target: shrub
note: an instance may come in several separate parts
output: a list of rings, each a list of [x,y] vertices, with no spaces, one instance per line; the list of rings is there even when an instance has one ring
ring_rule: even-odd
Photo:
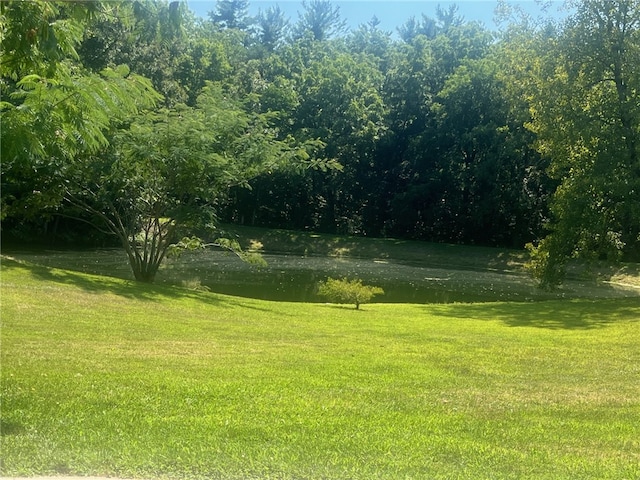
[[[368,303],[374,296],[384,294],[383,289],[379,287],[363,285],[361,280],[336,279],[330,278],[324,282],[320,282],[318,286],[318,294],[323,297],[326,297],[329,302],[343,304],[354,304],[356,309],[359,309],[360,304]]]

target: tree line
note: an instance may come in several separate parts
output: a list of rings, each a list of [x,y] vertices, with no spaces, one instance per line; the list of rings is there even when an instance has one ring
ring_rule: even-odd
[[[501,0],[497,4],[504,21],[497,33],[460,16],[456,7],[438,8],[435,17],[410,18],[393,33],[381,29],[377,18],[348,31],[336,5],[327,0],[305,0],[297,20],[288,19],[276,5],[249,17],[247,0],[217,0],[207,19],[196,18],[185,3],[143,0],[120,2],[1,2],[0,8],[2,115],[2,233],[17,238],[110,234],[124,245],[138,280],[152,280],[165,255],[186,236],[203,234],[222,222],[357,235],[382,236],[467,244],[530,248],[532,272],[547,286],[561,282],[567,260],[573,257],[616,260],[640,258],[640,101],[640,2],[636,0],[567,0],[568,16],[562,20],[529,18]]]

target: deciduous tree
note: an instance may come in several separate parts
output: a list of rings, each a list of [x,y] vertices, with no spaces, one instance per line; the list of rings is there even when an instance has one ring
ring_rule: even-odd
[[[131,125],[115,134],[110,153],[77,160],[67,179],[65,197],[70,204],[93,215],[95,225],[119,237],[128,256],[135,279],[151,283],[170,247],[178,242],[183,236],[209,230],[216,224],[217,208],[231,186],[243,185],[259,174],[271,171],[294,160],[300,163],[310,160],[306,148],[295,144],[291,138],[280,140],[270,124],[271,114],[257,114],[245,110],[241,102],[225,94],[221,85],[209,84],[203,91],[195,107],[177,106],[173,109],[140,115],[132,121]]]
[[[625,255],[637,255],[640,249],[640,105],[640,2],[636,0],[585,0],[576,4],[576,11],[566,22],[560,34],[543,38],[539,42],[546,48],[528,65],[535,74],[529,93],[532,116],[530,127],[538,136],[538,149],[551,159],[550,174],[560,183],[552,202],[553,215],[549,233],[532,251],[532,269],[544,285],[554,285],[562,280],[567,259],[572,257],[618,259]]]
[[[67,167],[77,156],[93,154],[108,146],[109,131],[120,121],[142,108],[151,106],[161,98],[154,90],[147,79],[131,73],[126,65],[107,67],[95,73],[87,69],[79,62],[77,51],[87,21],[102,15],[111,15],[117,6],[109,3],[91,2],[76,3],[36,1],[3,1],[0,19],[1,47],[0,84],[2,99],[0,106],[2,117],[2,216],[24,217],[30,215],[40,215],[59,204],[62,197],[61,183]]]

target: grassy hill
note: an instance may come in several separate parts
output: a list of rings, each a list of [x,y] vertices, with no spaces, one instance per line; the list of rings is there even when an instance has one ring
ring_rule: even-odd
[[[173,287],[138,285],[126,280],[40,266],[4,258],[2,264],[2,475],[95,474],[138,478],[267,479],[616,479],[640,477],[640,334],[640,300],[632,299],[436,305],[370,304],[358,311],[332,305],[259,301]]]

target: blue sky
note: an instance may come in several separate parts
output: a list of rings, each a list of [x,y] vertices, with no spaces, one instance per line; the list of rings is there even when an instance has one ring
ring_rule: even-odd
[[[375,14],[380,21],[380,28],[395,33],[397,27],[401,25],[412,16],[419,18],[424,14],[430,17],[435,17],[436,7],[440,5],[445,8],[452,4],[456,4],[459,8],[458,13],[467,20],[474,20],[482,22],[488,28],[495,29],[494,16],[494,11],[498,3],[498,0],[461,0],[457,1],[439,0],[402,0],[398,1],[386,0],[337,0],[332,2],[340,7],[341,16],[347,21],[349,28],[355,29],[361,24],[367,23]],[[292,24],[298,20],[298,12],[302,10],[302,1],[294,0],[250,0],[250,15],[256,15],[260,9],[265,10],[270,7],[277,4],[287,17],[289,17]],[[189,8],[198,16],[207,17],[207,13],[215,9],[216,0],[188,0]],[[538,2],[534,0],[511,0],[507,3],[520,6],[526,12],[535,16],[542,12]],[[563,2],[556,0],[548,10],[548,15],[555,16],[563,15],[559,7]]]

